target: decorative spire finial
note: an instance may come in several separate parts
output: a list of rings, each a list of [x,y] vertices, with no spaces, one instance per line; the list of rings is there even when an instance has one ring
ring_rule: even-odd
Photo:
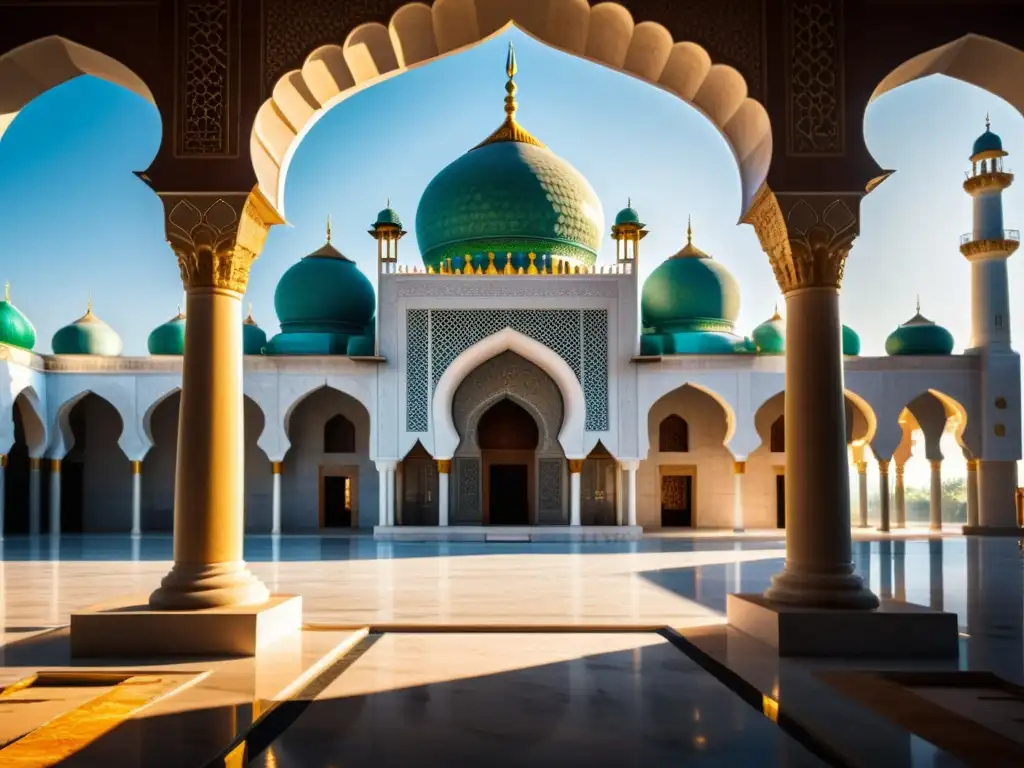
[[[628,197],[627,200],[627,208],[631,208],[632,207],[631,202],[631,197]]]
[[[986,127],[986,131],[990,131],[990,116],[988,112],[987,111],[985,121]]]
[[[921,295],[917,294],[916,301],[916,314],[920,314],[921,309],[920,296]]]
[[[90,294],[87,298],[87,315],[92,313],[93,305],[92,299]]]
[[[10,292],[11,286],[9,279],[8,281],[5,281],[4,288],[4,301],[10,304],[11,298],[11,290]]]
[[[688,214],[687,242],[687,246],[692,244],[692,227],[691,218]]]
[[[390,208],[391,207],[390,202],[390,198],[389,195],[386,199],[386,208]]]
[[[326,230],[326,241],[329,245],[331,242],[332,235],[331,224],[331,219],[329,213],[327,217]]]
[[[509,119],[513,119],[517,108],[515,98],[516,86],[514,82],[514,78],[517,73],[517,66],[513,43],[509,43],[506,65],[506,72],[508,79],[505,89],[507,94],[505,101],[505,113]]]

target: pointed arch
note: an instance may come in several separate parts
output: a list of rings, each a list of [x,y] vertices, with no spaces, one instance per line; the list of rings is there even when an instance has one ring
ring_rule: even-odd
[[[748,97],[748,87],[742,75],[730,66],[713,63],[707,51],[695,42],[675,41],[664,26],[647,20],[636,23],[627,9],[616,2],[603,2],[592,6],[585,0],[551,0],[511,3],[506,0],[437,0],[431,5],[415,1],[399,8],[386,25],[376,22],[362,24],[351,32],[342,45],[325,45],[311,52],[301,68],[282,75],[257,114],[250,138],[250,152],[261,191],[283,217],[286,173],[297,147],[313,125],[332,107],[364,89],[410,69],[474,46],[514,26],[541,42],[569,54],[629,75],[670,93],[704,114],[720,132],[737,161],[741,178],[743,214],[749,208],[768,171],[772,154],[772,131],[768,113],[758,101]]]
[[[675,413],[671,413],[662,420],[659,425],[659,452],[689,452],[689,426],[687,421],[681,416]]]
[[[547,373],[558,387],[563,399],[563,419],[558,439],[567,458],[582,458],[586,455],[583,447],[586,404],[582,386],[570,366],[553,350],[541,343],[511,328],[506,328],[472,345],[460,354],[447,368],[435,387],[432,405],[432,416],[434,431],[434,456],[439,459],[452,458],[460,440],[454,422],[452,405],[458,385],[477,367],[501,352],[512,351],[535,364]]]

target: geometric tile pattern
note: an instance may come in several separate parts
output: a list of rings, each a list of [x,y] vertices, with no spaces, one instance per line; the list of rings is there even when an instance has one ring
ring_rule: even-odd
[[[428,432],[429,419],[428,417],[430,385],[428,377],[428,366],[429,344],[428,329],[429,323],[428,310],[408,310],[407,315],[407,348],[406,352],[407,368],[407,417],[406,432]]]

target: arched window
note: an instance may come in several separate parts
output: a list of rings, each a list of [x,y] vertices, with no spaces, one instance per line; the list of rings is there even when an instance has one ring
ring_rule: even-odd
[[[324,453],[355,453],[355,430],[351,421],[341,414],[337,414],[326,422],[324,429]]]
[[[785,435],[784,416],[779,416],[772,424],[770,430],[770,451],[774,453],[785,453]]]
[[[681,417],[672,413],[661,422],[659,430],[659,452],[688,452],[688,423]]]

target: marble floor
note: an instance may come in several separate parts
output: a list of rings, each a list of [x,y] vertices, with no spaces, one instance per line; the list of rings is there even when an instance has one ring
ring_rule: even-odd
[[[857,532],[854,560],[877,594],[956,613],[962,633],[959,663],[781,661],[769,649],[724,626],[725,594],[762,591],[782,565],[785,545],[777,535],[656,536],[633,542],[583,543],[408,543],[375,541],[370,537],[249,537],[245,549],[252,568],[275,592],[302,594],[309,630],[340,638],[348,628],[370,626],[373,633],[350,666],[309,695],[304,711],[253,758],[257,765],[408,764],[416,755],[431,754],[447,764],[476,764],[517,765],[578,764],[675,765],[820,764],[801,733],[832,749],[823,764],[937,766],[970,764],[836,691],[822,672],[892,669],[986,670],[1024,686],[1024,558],[1016,539]],[[170,567],[171,537],[68,536],[58,541],[8,537],[0,546],[0,687],[31,668],[23,655],[68,622],[69,612],[122,594],[148,594]],[[749,702],[760,694],[779,704],[779,727]],[[672,626],[682,635],[674,645],[652,630]],[[741,680],[743,692],[722,684],[729,673]],[[120,728],[92,748],[116,743]],[[37,664],[60,666],[57,657]]]

